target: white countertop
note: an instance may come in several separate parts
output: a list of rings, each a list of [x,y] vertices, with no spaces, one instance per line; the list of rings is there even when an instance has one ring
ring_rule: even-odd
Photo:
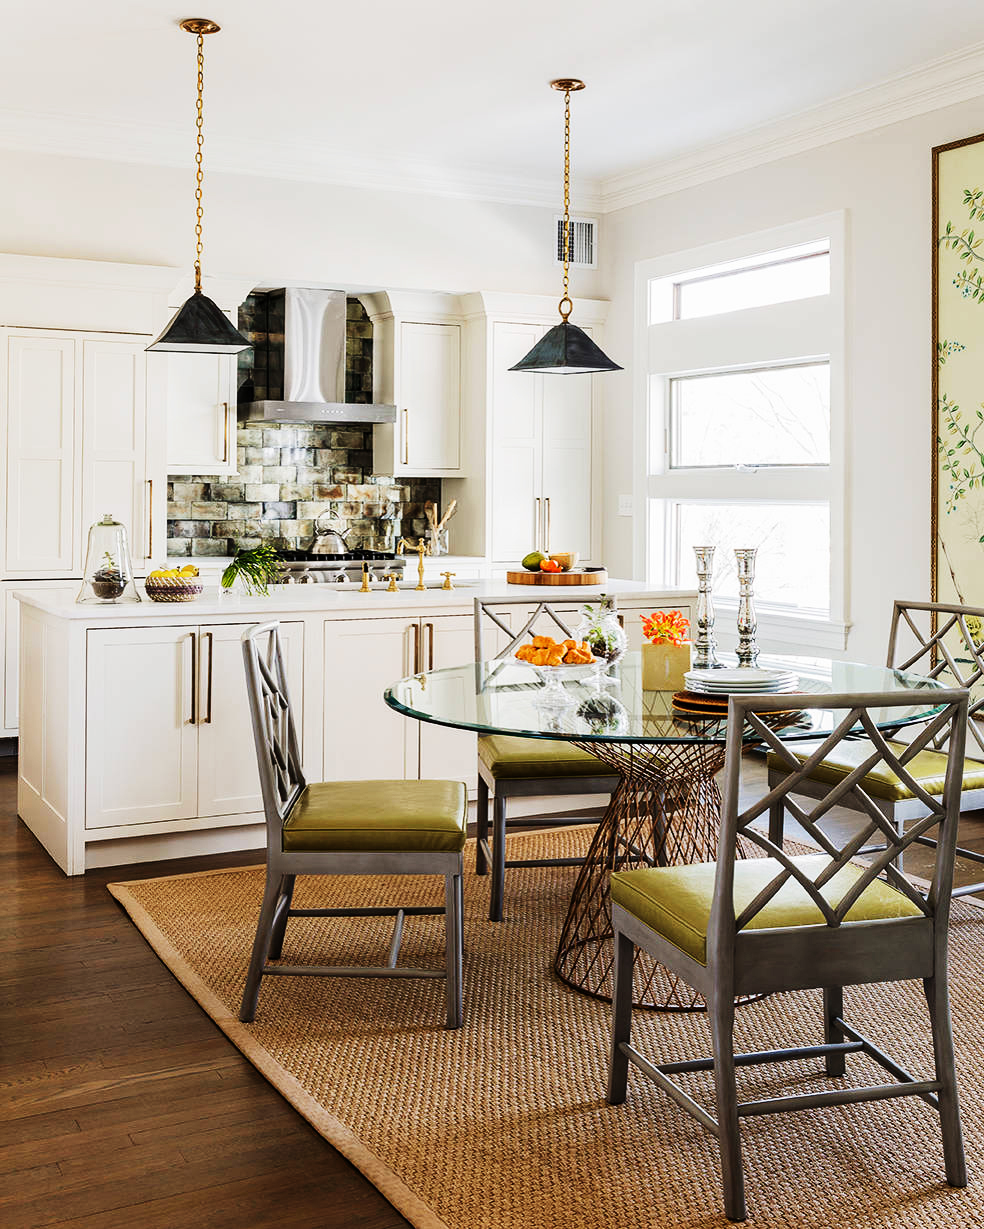
[[[249,597],[237,591],[222,591],[216,585],[207,586],[199,597],[188,603],[157,603],[145,598],[138,603],[77,604],[72,595],[31,588],[29,581],[14,594],[24,604],[63,619],[102,624],[128,625],[148,621],[185,622],[205,616],[265,620],[289,613],[317,613],[344,618],[358,612],[379,616],[421,612],[471,613],[475,597],[492,598],[510,597],[530,602],[547,601],[555,604],[590,603],[603,594],[638,597],[651,596],[656,605],[695,600],[694,590],[663,588],[634,581],[610,579],[602,586],[513,585],[506,582],[503,576],[463,582],[449,593],[438,585],[419,592],[412,587],[416,578],[406,581],[397,593],[387,592],[383,586],[365,594],[355,585],[342,586],[323,584],[270,586],[269,597]]]

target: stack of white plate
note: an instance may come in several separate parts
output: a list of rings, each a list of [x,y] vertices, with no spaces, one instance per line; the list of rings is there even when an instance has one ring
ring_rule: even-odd
[[[790,671],[747,667],[734,668],[693,670],[684,675],[688,691],[713,695],[769,694],[794,692],[799,689],[799,677]]]

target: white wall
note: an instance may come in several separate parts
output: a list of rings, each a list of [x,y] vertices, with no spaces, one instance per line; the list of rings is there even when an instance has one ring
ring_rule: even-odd
[[[252,276],[258,284],[304,279],[348,289],[399,288],[463,292],[483,289],[538,293],[558,293],[561,278],[552,260],[554,210],[409,193],[341,188],[331,185],[216,174],[206,177],[205,273]],[[192,171],[0,150],[0,252],[191,268],[194,252],[194,185]],[[585,270],[575,278],[577,295],[597,294],[600,273]]]
[[[930,567],[931,381],[931,147],[977,133],[984,123],[983,100],[942,110],[610,214],[603,229],[604,293],[612,300],[605,349],[628,368],[633,362],[633,279],[635,262],[835,210],[847,210],[847,287],[848,609],[853,625],[845,655],[850,659],[883,659],[892,597],[928,599]],[[605,561],[616,575],[632,574],[631,522],[615,515],[618,494],[632,492],[632,376],[629,371],[605,377]]]

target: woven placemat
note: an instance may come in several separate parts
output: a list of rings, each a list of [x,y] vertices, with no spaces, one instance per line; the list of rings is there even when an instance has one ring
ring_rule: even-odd
[[[248,868],[109,885],[113,893],[172,972],[267,1079],[419,1229],[643,1229],[723,1226],[716,1142],[636,1071],[631,1074],[627,1105],[605,1105],[609,1009],[555,981],[549,969],[575,872],[569,868],[533,868],[508,872],[506,921],[488,923],[488,879],[474,876],[472,844],[466,851],[465,1028],[454,1033],[443,1030],[443,982],[267,978],[262,986],[256,1022],[244,1027],[236,1018],[263,882],[263,869]],[[916,1098],[745,1120],[743,1136],[750,1223],[772,1229],[984,1226],[984,995],[984,912],[958,900],[951,930],[953,1015],[971,1185],[961,1192],[945,1186],[937,1115]],[[917,1075],[930,1075],[929,1029],[920,985],[849,988],[845,1015]],[[378,963],[389,939],[388,920],[292,921],[283,955],[293,962]],[[748,1051],[821,1040],[820,992],[782,994],[740,1009],[735,1045]],[[441,881],[381,879],[298,880],[296,906],[439,902]],[[710,1053],[705,1016],[637,1012],[633,1041],[656,1062]],[[828,1086],[819,1063],[810,1061],[739,1071],[739,1094],[748,1098]],[[593,828],[572,828],[510,837],[515,857],[570,856],[584,850]],[[403,952],[406,962],[441,962],[443,939],[440,919],[409,919]],[[861,1056],[850,1056],[847,1082],[864,1083],[880,1073]],[[688,1077],[696,1094],[713,1110],[711,1083],[704,1075]]]

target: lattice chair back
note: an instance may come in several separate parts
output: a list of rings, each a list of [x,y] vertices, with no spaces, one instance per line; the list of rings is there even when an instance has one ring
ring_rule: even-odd
[[[303,773],[288,691],[278,624],[270,623],[247,629],[242,638],[249,703],[270,847],[279,849],[283,822],[306,784]]]
[[[810,708],[838,710],[836,726],[802,764],[767,724],[768,715],[788,704],[788,697],[730,698],[721,830],[709,940],[721,953],[733,948],[735,935],[746,928],[782,887],[793,879],[816,905],[828,927],[840,927],[852,906],[877,877],[883,878],[922,912],[944,928],[948,917],[960,799],[961,775],[968,703],[966,690],[927,690],[811,697]],[[778,800],[828,860],[814,877],[753,825]],[[763,798],[742,809],[739,800],[741,746],[750,739],[761,742],[783,760],[789,775]],[[924,803],[929,813],[900,832],[862,785],[866,775],[878,769],[884,764]],[[793,798],[800,783],[811,776],[843,740],[862,731],[871,742],[871,754],[819,799]],[[775,875],[736,918],[733,892],[736,845],[740,838],[750,842],[779,864]],[[882,710],[878,718],[883,721],[893,708],[911,709],[913,705],[941,708],[902,750],[892,747],[874,721],[870,710]],[[949,741],[951,750],[942,794],[930,794],[909,772],[906,764],[941,735]],[[901,856],[915,841],[930,833],[938,840],[931,890],[925,897],[901,870]],[[853,807],[868,816],[862,830],[839,841],[821,829],[820,820],[850,794]],[[861,874],[829,887],[835,876],[852,862],[875,836],[884,849],[866,853]]]
[[[557,639],[558,630],[562,639],[572,638],[574,634],[573,629],[549,603],[540,600],[520,629],[515,631],[506,617],[508,611],[515,607],[526,608],[529,604],[529,598],[496,599],[488,600],[476,598],[474,604],[475,660],[479,661],[503,659],[512,656],[520,645],[528,643],[532,635],[550,635]],[[498,651],[490,652],[490,640],[486,634],[496,628],[504,635],[505,643]]]
[[[966,754],[972,759],[984,761],[984,608],[942,603],[911,602],[896,600],[894,604],[887,659],[888,667],[903,671],[911,670],[949,686],[967,687],[970,693]],[[933,743],[934,749],[946,749],[946,742],[938,740]]]

